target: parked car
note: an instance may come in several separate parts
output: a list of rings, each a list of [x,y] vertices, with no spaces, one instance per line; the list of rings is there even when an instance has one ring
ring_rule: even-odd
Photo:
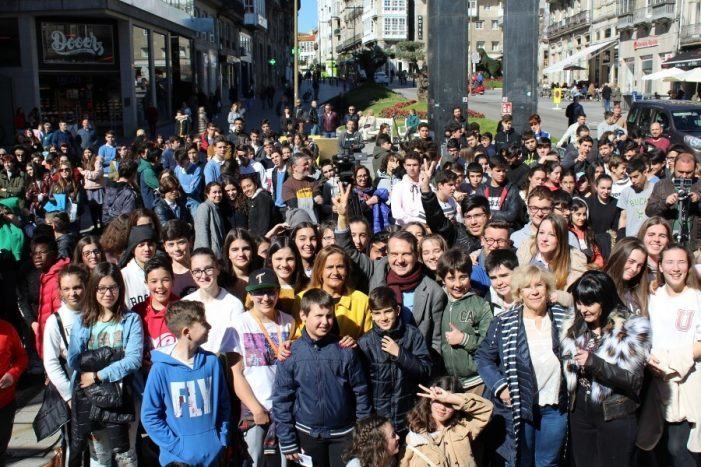
[[[659,122],[663,128],[664,134],[668,136],[673,144],[679,144],[685,147],[695,156],[697,160],[701,162],[701,104],[690,101],[678,100],[645,100],[633,102],[628,114],[626,122],[628,130],[636,128],[647,137],[650,136],[650,123]]]
[[[374,82],[377,84],[386,85],[387,87],[390,83],[389,78],[386,73],[382,71],[379,71],[375,73],[374,78]]]

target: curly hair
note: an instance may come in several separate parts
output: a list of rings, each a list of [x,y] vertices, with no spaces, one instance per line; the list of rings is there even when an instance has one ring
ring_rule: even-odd
[[[382,416],[376,415],[372,415],[357,422],[353,432],[352,444],[343,456],[344,461],[348,462],[352,459],[357,459],[360,463],[360,467],[381,467],[390,465],[393,456],[388,453],[386,437],[382,430],[382,426],[389,423],[388,419]]]
[[[416,433],[431,433],[437,430],[436,425],[431,413],[431,399],[425,398],[419,398],[419,400],[407,415],[407,423],[410,430]],[[464,389],[457,377],[451,376],[443,376],[433,381],[430,386],[436,386],[453,393],[463,393]],[[455,423],[461,415],[459,411],[456,411],[451,420],[444,424],[449,425]]]

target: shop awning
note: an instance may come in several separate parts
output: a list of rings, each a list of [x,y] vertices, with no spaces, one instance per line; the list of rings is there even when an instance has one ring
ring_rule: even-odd
[[[543,72],[543,73],[547,74],[561,72],[566,66],[572,65],[596,55],[605,48],[617,42],[617,38],[609,41],[603,42],[589,46],[574,54],[558,62],[547,67]]]
[[[648,75],[644,75],[642,78],[643,81],[654,80],[661,80],[667,78],[674,78],[685,73],[684,70],[677,68],[668,68]]]
[[[662,68],[676,67],[685,69],[689,69],[701,66],[701,49],[681,52],[662,63]]]

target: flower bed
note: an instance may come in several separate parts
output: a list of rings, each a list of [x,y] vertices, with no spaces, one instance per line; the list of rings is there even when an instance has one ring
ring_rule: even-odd
[[[407,118],[410,114],[410,107],[418,102],[415,100],[408,100],[406,101],[399,102],[383,109],[379,113],[379,118]],[[485,114],[468,109],[467,114],[468,118],[484,118]],[[422,119],[426,119],[428,114],[427,111],[421,110],[417,110],[417,115]]]

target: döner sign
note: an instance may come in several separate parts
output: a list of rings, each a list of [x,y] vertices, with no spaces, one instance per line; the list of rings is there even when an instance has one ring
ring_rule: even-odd
[[[54,52],[61,55],[73,55],[85,53],[91,54],[97,56],[102,56],[104,53],[104,48],[102,44],[92,32],[86,37],[67,38],[63,32],[54,30],[51,34],[51,47]]]

